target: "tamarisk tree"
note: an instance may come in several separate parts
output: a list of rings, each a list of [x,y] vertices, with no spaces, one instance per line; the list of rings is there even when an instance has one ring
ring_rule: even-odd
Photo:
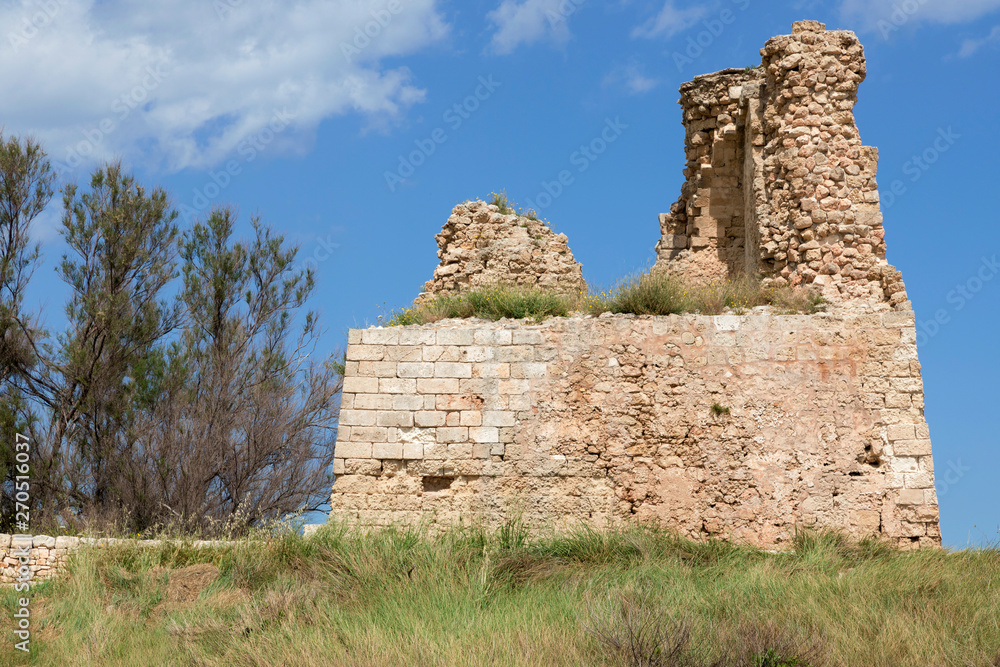
[[[217,209],[185,235],[181,250],[184,284],[180,296],[187,323],[168,360],[170,379],[150,416],[145,459],[156,462],[155,487],[146,491],[177,515],[193,521],[226,521],[237,528],[300,510],[316,509],[326,500],[330,485],[336,418],[335,399],[340,390],[340,377],[333,361],[315,362],[310,359],[318,336],[316,315],[308,311],[297,328],[294,315],[303,307],[315,283],[312,271],[292,271],[295,249],[288,249],[255,217],[251,222],[255,237],[246,243],[232,239],[236,216],[231,209]]]
[[[316,361],[312,357],[319,334],[315,313],[302,311],[315,284],[312,272],[293,270],[295,252],[255,217],[250,241],[234,240],[235,212],[220,208],[185,232],[179,230],[165,190],[144,188],[117,162],[95,169],[86,192],[71,184],[63,188],[62,234],[68,248],[57,271],[70,289],[65,329],[54,337],[38,327],[36,314],[24,312],[24,292],[40,252],[30,239],[30,224],[51,200],[53,176],[43,150],[34,142],[0,138],[0,436],[0,468],[4,504],[13,499],[10,468],[15,431],[27,432],[32,442],[31,481],[32,523],[35,528],[67,523],[143,531],[171,522],[189,528],[242,530],[263,520],[321,507],[329,493],[340,381],[339,366],[331,359]]]

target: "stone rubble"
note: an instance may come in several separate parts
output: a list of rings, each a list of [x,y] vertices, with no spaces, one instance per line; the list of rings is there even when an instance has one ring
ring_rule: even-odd
[[[439,247],[438,256],[441,261],[432,279],[425,284],[424,291],[428,295],[450,294],[465,290],[502,284],[545,288],[567,293],[579,293],[586,290],[581,264],[575,260],[568,246],[566,234],[556,234],[542,221],[515,214],[501,214],[498,206],[480,201],[468,201],[455,207],[442,230],[436,237]]]

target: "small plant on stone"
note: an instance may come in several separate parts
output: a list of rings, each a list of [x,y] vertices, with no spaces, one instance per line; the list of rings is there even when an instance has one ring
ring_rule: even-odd
[[[730,408],[722,405],[718,403],[713,403],[711,407],[712,413],[717,416],[726,415],[730,415]]]
[[[516,212],[504,189],[499,192],[493,192],[490,196],[489,203],[498,207],[501,214],[504,215],[515,214]]]

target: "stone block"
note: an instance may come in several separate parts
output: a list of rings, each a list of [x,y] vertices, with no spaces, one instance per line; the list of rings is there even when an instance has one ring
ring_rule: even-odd
[[[927,472],[915,472],[905,476],[905,487],[908,489],[932,489],[934,485],[933,473]]]
[[[424,443],[415,442],[413,443],[402,443],[402,458],[408,460],[413,460],[422,459],[424,455]]]
[[[542,345],[545,341],[543,334],[539,331],[520,328],[512,331],[512,339],[511,343],[514,345]]]
[[[380,345],[367,345],[361,344],[359,345],[349,345],[346,355],[346,361],[382,361],[385,355],[385,347]]]
[[[508,363],[479,363],[472,366],[472,378],[493,379],[508,379],[511,375],[511,365]]]
[[[32,542],[32,546],[35,548],[55,548],[56,542],[56,538],[52,536],[41,534],[43,535],[34,535]]]
[[[908,456],[906,457],[917,456],[921,457],[932,455],[930,439],[912,439],[910,440],[902,440],[894,441],[892,445],[895,456]]]
[[[449,443],[466,442],[469,438],[468,431],[468,427],[439,427],[437,430],[437,441],[441,443]]]
[[[440,427],[445,426],[446,417],[446,413],[441,411],[434,410],[432,411],[419,411],[414,414],[414,424],[418,427]]]
[[[482,414],[482,425],[489,427],[511,427],[516,425],[516,418],[514,412],[504,411],[487,411]]]
[[[437,332],[437,345],[442,346],[465,346],[474,345],[474,333],[472,329],[442,329]]]
[[[362,330],[362,343],[365,345],[399,345],[399,328],[392,327],[390,328],[371,328]]]
[[[524,379],[532,379],[545,377],[548,365],[544,363],[530,362],[518,362],[510,365],[511,378]]]
[[[435,362],[434,374],[436,378],[457,378],[459,379],[472,377],[472,363]]]
[[[386,394],[413,394],[417,393],[417,384],[415,379],[394,378],[379,378],[379,393]]]
[[[483,425],[483,413],[479,411],[462,411],[460,414],[460,426],[478,427]]]
[[[405,411],[391,411],[387,412],[381,412],[377,413],[377,426],[394,427],[409,428],[414,427],[413,412]]]
[[[351,435],[353,441],[375,443],[388,441],[388,429],[385,427],[377,427],[352,427]]]
[[[400,327],[398,345],[404,345],[425,346],[436,345],[437,336],[435,331],[431,330],[424,330],[405,327]]]
[[[498,346],[511,345],[512,341],[512,330],[501,329],[499,330],[475,330],[473,336],[474,344],[479,345]]]
[[[912,424],[892,424],[887,427],[887,437],[890,442],[894,442],[898,440],[911,440],[915,438],[915,426]]]
[[[469,429],[468,438],[476,443],[490,443],[499,442],[499,430],[495,427],[474,427]]]
[[[460,389],[459,380],[456,378],[439,378],[435,379],[417,379],[416,383],[417,391],[421,394],[453,394],[458,393]]]
[[[400,443],[378,443],[373,445],[372,458],[383,460],[388,459],[402,459],[403,445]]]
[[[364,410],[346,410],[342,409],[339,414],[339,418],[338,423],[343,426],[375,426],[376,418],[378,413],[374,411]]]
[[[396,374],[401,378],[434,378],[435,364],[430,362],[400,362],[397,367]]]
[[[343,385],[342,389],[345,394],[379,394],[379,383],[377,378],[345,377],[343,381]]]
[[[392,403],[391,409],[397,411],[414,411],[423,410],[425,401],[423,396],[417,394],[415,395],[391,395]]]
[[[373,448],[372,443],[350,442],[337,442],[335,448],[335,457],[341,459],[363,459],[372,458],[372,454]]]

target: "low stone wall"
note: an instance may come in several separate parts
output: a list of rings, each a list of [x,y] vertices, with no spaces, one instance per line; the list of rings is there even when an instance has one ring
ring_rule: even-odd
[[[0,585],[13,584],[22,580],[20,570],[22,566],[27,566],[32,574],[30,581],[40,581],[55,576],[65,569],[67,558],[75,550],[87,547],[103,547],[124,544],[133,544],[149,547],[160,546],[162,540],[135,540],[115,538],[100,538],[65,536],[0,534]],[[212,547],[228,544],[223,541],[193,541],[193,547]]]
[[[885,304],[881,312],[781,315],[759,310],[747,315],[646,317],[624,316],[557,318],[535,325],[512,322],[444,321],[433,325],[350,330],[330,516],[378,525],[425,521],[435,525],[477,520],[494,525],[518,514],[532,526],[607,525],[632,520],[652,520],[694,538],[723,536],[770,548],[787,546],[797,526],[830,527],[859,536],[878,535],[904,546],[940,544],[930,440],[923,414],[923,393],[912,311],[891,312]]]

